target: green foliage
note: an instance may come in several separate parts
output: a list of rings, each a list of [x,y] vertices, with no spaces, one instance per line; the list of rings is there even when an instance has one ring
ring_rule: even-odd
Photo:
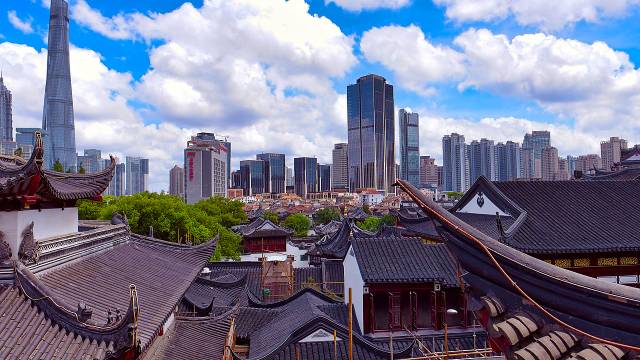
[[[311,223],[309,219],[306,215],[300,213],[296,213],[288,216],[284,221],[283,225],[288,228],[294,231],[295,236],[302,237],[307,236],[309,230],[311,226]]]
[[[23,156],[23,151],[22,147],[18,147],[14,152],[14,155],[22,158]]]
[[[163,240],[184,243],[188,240],[195,245],[205,242],[214,237],[219,233],[220,239],[212,259],[233,258],[239,260],[241,237],[230,230],[231,226],[237,225],[247,220],[246,216],[242,208],[242,203],[220,197],[210,198],[188,206],[179,197],[146,192],[124,197],[105,197],[104,202],[78,201],[79,219],[93,219],[110,220],[114,212],[126,214],[132,232],[144,235],[148,234],[151,226],[155,237]]]
[[[465,194],[461,192],[452,191],[444,193],[450,198],[460,198]]]
[[[269,211],[265,211],[263,214],[263,218],[272,222],[275,224],[278,224],[279,220],[279,218],[277,214],[273,212]]]
[[[338,210],[336,208],[328,207],[329,208],[324,208],[317,211],[315,214],[317,222],[322,224],[326,224],[332,221],[333,220],[339,220],[340,218],[340,214]]]
[[[388,214],[382,217],[377,217],[373,216],[369,217],[365,220],[357,224],[361,229],[373,232],[379,231],[383,225],[395,225],[395,219],[393,215]]]
[[[64,168],[62,164],[59,160],[56,160],[53,166],[52,170],[60,173],[64,172]]]
[[[85,174],[86,172],[86,171],[82,165],[80,165],[78,169],[78,173],[81,174]]]

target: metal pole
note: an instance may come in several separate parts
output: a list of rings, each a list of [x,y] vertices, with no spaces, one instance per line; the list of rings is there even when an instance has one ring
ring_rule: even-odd
[[[349,333],[349,344],[348,349],[349,353],[348,358],[349,360],[353,360],[353,337],[352,339],[353,331],[352,308],[353,304],[352,299],[352,288],[349,288],[348,303],[348,311],[349,321],[348,325]]]
[[[444,333],[444,358],[447,359],[448,359],[448,325],[446,321],[445,320],[444,328],[445,332]]]
[[[390,360],[393,360],[394,358],[393,341],[393,331],[391,331],[390,334],[390,341],[389,345],[390,353]]]

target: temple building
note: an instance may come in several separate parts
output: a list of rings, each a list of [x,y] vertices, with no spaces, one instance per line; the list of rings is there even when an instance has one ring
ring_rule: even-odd
[[[620,161],[614,163],[610,170],[596,170],[593,175],[576,173],[576,178],[580,178],[586,180],[613,180],[617,181],[636,180],[640,179],[640,145],[635,145],[633,148],[623,149],[621,151]]]
[[[272,252],[283,253],[287,251],[287,243],[291,235],[291,231],[275,224],[269,220],[259,217],[248,224],[235,227],[236,232],[242,236],[242,240],[243,250],[245,254],[274,253]]]
[[[640,352],[640,329],[634,320],[640,317],[640,289],[592,278],[553,264],[557,259],[541,260],[522,251],[528,249],[543,250],[554,240],[558,249],[535,253],[547,257],[562,256],[585,247],[574,241],[597,227],[603,229],[582,241],[596,253],[609,252],[609,258],[618,251],[615,241],[634,241],[628,227],[615,228],[621,225],[637,223],[637,209],[623,208],[617,212],[611,205],[615,202],[631,202],[637,192],[635,182],[555,182],[555,191],[540,186],[546,182],[527,182],[528,201],[523,201],[524,191],[513,190],[514,183],[491,183],[485,180],[476,184],[450,213],[406,181],[399,180],[398,184],[416,202],[435,225],[445,244],[465,271],[460,277],[469,285],[471,309],[487,331],[491,347],[509,359],[573,359],[616,360],[637,358]],[[497,226],[482,225],[481,219],[491,214]],[[565,227],[577,231],[576,236],[562,241],[562,237],[567,235]],[[537,208],[548,208],[547,218],[541,218]],[[566,263],[558,263],[576,267],[575,258]],[[538,235],[534,238],[526,237],[533,229]],[[622,188],[631,199],[624,201],[621,197],[624,193]],[[616,217],[614,224],[601,222]],[[560,214],[556,205],[566,205]],[[580,203],[580,209],[571,207],[571,203]],[[611,197],[609,202],[601,197],[605,194]],[[593,240],[596,235],[601,237],[598,244]],[[500,219],[509,217],[513,218],[506,223]],[[574,184],[563,188],[560,183]],[[600,208],[593,209],[597,199]],[[627,265],[621,264],[617,267],[624,269]],[[595,223],[593,216],[601,217]],[[606,272],[610,264],[603,265]]]
[[[66,174],[45,170],[43,163],[44,149],[40,133],[36,133],[35,147],[29,160],[5,156],[0,158],[0,232],[0,332],[0,359],[47,358],[100,359],[134,359],[143,357],[157,344],[162,343],[164,330],[175,321],[175,307],[214,251],[216,240],[194,247],[174,244],[131,234],[125,217],[116,215],[111,222],[79,222],[76,201],[82,199],[98,200],[113,176],[115,161],[101,172],[89,174]]]

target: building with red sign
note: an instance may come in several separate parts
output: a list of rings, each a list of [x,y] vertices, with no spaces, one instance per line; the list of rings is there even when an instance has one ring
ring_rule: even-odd
[[[184,151],[185,187],[185,199],[187,203],[191,204],[213,196],[220,196],[225,197],[227,193],[228,182],[227,161],[229,150],[223,141],[217,140],[213,133],[199,133],[195,136],[192,136],[191,140],[187,142],[187,146]]]

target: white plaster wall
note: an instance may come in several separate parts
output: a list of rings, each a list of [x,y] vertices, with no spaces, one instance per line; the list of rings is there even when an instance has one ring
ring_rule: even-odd
[[[286,260],[288,255],[294,256],[294,260],[293,264],[294,268],[306,267],[309,266],[308,260],[304,261],[301,260],[301,256],[305,254],[309,250],[299,249],[298,247],[294,246],[287,242],[286,247],[285,253],[269,253],[265,252],[265,257],[270,261],[282,261]],[[255,253],[251,254],[241,255],[241,261],[258,261],[262,257],[262,253]]]
[[[363,291],[365,285],[354,254],[352,246],[351,246],[343,262],[344,274],[344,301],[348,306],[348,292],[350,287],[352,290],[352,298],[355,315],[361,330],[364,331],[364,314],[363,299],[364,295]]]
[[[497,206],[485,195],[483,196],[484,200],[484,204],[481,208],[477,203],[478,196],[477,192],[474,197],[465,205],[460,209],[456,212],[467,213],[479,214],[490,215],[495,215],[497,211],[501,216],[510,216],[503,211]]]
[[[22,239],[22,233],[31,222],[34,221],[34,237],[36,241],[40,241],[49,238],[78,232],[78,213],[77,208],[72,207],[62,210],[61,208],[53,209],[13,211],[9,212],[0,212],[0,230],[4,233],[5,239],[11,247],[13,257],[16,258]]]

